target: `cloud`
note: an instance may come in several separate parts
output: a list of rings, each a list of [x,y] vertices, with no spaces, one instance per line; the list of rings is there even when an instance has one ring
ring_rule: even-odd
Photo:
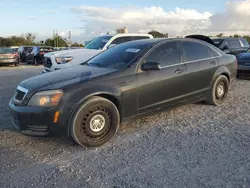
[[[48,11],[43,12],[46,14],[56,14],[57,12],[58,11],[50,10]]]
[[[156,30],[167,33],[178,34],[182,33],[184,30],[188,30],[191,23],[193,27],[198,27],[203,28],[208,27],[209,23],[209,17],[213,15],[208,12],[199,12],[193,9],[185,9],[177,8],[173,11],[166,12],[163,8],[159,7],[132,8],[110,9],[112,8],[101,7],[81,6],[81,7],[73,9],[73,11],[81,16],[81,20],[84,20],[86,33],[90,32],[95,31],[95,34],[100,33],[113,31],[117,28],[127,26],[130,32],[147,32],[151,30]]]
[[[31,20],[35,20],[44,19],[43,17],[31,16],[30,15],[27,19]]]
[[[249,19],[250,21],[250,0],[246,0],[242,1],[233,1],[225,3],[225,7],[224,11],[216,14],[213,14],[208,11],[203,12],[193,9],[183,9],[178,7],[171,11],[166,11],[160,7],[137,7],[115,8],[102,7],[86,6],[82,6],[71,9],[78,15],[78,19],[83,22],[84,26],[79,26],[79,28],[84,28],[85,36],[90,38],[102,33],[114,31],[118,28],[126,26],[129,30],[129,32],[140,32],[145,33],[151,30],[157,30],[161,32],[176,36],[180,36],[197,33],[209,35],[212,34],[217,34],[218,32],[222,32],[226,34],[231,34],[235,33],[242,34],[249,34],[250,28]]]

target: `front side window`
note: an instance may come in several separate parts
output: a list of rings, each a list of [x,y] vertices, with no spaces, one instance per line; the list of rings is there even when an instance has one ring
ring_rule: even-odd
[[[210,58],[218,56],[218,54],[213,50],[207,46],[203,44],[196,42],[185,41],[184,43],[183,41],[183,50],[184,58],[186,62],[199,60],[203,59]]]
[[[103,52],[100,54],[96,56],[87,62],[88,65],[90,66],[94,66],[108,68],[119,69],[124,67],[129,64],[141,54],[144,54],[147,50],[149,46],[148,44],[144,44],[142,43],[138,44],[132,43],[124,43],[126,44],[122,44]]]
[[[157,48],[152,51],[146,59],[147,62],[155,62],[160,63],[161,66],[168,66],[178,64],[180,63],[180,52],[178,47],[177,42],[169,42],[162,45],[157,47]]]
[[[90,41],[85,47],[85,49],[91,49],[98,50],[102,50],[103,48],[106,44],[112,37],[113,36],[102,36],[98,37]]]

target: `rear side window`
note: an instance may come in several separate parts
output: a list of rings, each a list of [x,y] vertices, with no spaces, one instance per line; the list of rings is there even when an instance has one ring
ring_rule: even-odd
[[[128,42],[132,40],[132,37],[130,36],[123,36],[125,37],[121,37],[114,39],[114,41],[110,44],[116,44],[117,45],[123,43]]]
[[[184,58],[186,62],[190,61],[194,61],[202,59],[210,58],[218,56],[218,54],[213,50],[207,46],[203,44],[195,42],[190,42],[187,41],[183,42],[183,52]]]
[[[230,49],[238,48],[242,48],[241,44],[240,43],[239,39],[235,39],[237,38],[233,39],[228,39],[228,42],[227,40]]]
[[[136,36],[132,37],[132,40],[138,40],[145,39],[149,39],[151,37],[145,36]]]
[[[146,59],[147,62],[155,62],[160,63],[161,66],[168,66],[178,64],[180,63],[180,52],[178,47],[178,43],[176,42],[168,42],[158,47],[151,52]]]

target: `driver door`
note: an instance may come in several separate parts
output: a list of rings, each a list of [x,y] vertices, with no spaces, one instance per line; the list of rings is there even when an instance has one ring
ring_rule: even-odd
[[[180,57],[179,41],[171,41],[160,45],[154,48],[148,56],[143,60],[141,64],[149,62],[156,62],[160,64],[162,70],[151,70],[143,71],[139,68],[137,76],[137,85],[138,93],[137,91],[138,103],[138,114],[139,114],[163,108],[178,102],[178,98],[180,97],[180,85],[183,75],[186,71],[186,66],[180,63],[181,55]],[[141,65],[138,66],[141,67]]]

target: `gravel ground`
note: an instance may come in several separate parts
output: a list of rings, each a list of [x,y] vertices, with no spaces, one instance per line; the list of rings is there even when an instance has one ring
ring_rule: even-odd
[[[38,74],[42,71],[42,67],[0,68],[0,187],[95,187],[99,188],[104,187],[186,187],[194,188],[199,187],[219,187],[238,188],[250,187],[250,117],[248,113],[250,109],[250,80],[237,80],[232,89],[225,105],[221,107],[209,106],[201,103],[183,106],[169,111],[137,120],[121,127],[119,133],[112,141],[97,149],[84,149],[67,139],[56,139],[27,137],[15,131],[11,123],[8,107],[8,102],[14,92],[16,86],[21,80]]]

